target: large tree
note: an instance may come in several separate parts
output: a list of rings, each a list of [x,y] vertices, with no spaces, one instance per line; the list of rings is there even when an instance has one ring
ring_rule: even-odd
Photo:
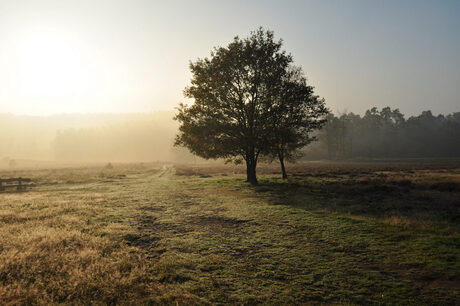
[[[235,160],[242,159],[246,162],[247,174],[247,181],[253,184],[257,183],[256,168],[260,155],[270,155],[273,151],[275,113],[278,117],[278,112],[286,110],[285,104],[294,99],[290,98],[281,104],[282,98],[290,96],[287,92],[289,76],[292,70],[292,57],[282,50],[282,40],[276,41],[273,32],[264,30],[260,28],[248,37],[243,39],[237,37],[226,47],[214,48],[209,58],[200,59],[190,64],[192,75],[191,85],[184,90],[184,95],[195,102],[190,106],[181,103],[175,118],[180,122],[179,133],[176,137],[176,145],[181,145],[186,147],[193,153],[204,158],[225,158]],[[298,86],[299,82],[291,81],[292,85]]]

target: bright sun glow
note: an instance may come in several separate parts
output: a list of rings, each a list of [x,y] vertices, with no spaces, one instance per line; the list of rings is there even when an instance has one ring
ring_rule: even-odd
[[[41,32],[43,33],[33,33],[23,39],[18,46],[18,77],[20,86],[19,91],[22,95],[29,96],[33,96],[38,98],[72,96],[81,94],[88,89],[85,79],[85,70],[80,58],[71,40],[53,33]]]

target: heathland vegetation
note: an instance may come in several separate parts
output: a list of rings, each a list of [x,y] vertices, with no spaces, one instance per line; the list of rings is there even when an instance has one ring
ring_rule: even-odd
[[[80,168],[2,171],[0,175],[31,177],[38,185],[29,191],[0,193],[0,304],[7,304],[180,304],[250,304],[263,303],[286,304],[457,304],[460,298],[460,233],[459,222],[460,177],[458,161],[421,160],[409,162],[353,163],[315,163],[287,165],[291,175],[288,180],[280,180],[278,166],[261,165],[259,186],[252,186],[245,182],[244,166],[180,165],[165,167],[159,164],[115,164]]]

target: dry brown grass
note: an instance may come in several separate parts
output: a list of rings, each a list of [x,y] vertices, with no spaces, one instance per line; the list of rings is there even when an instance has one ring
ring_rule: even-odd
[[[149,273],[149,266],[137,249],[126,244],[122,237],[133,230],[129,221],[133,207],[124,207],[130,200],[122,186],[133,178],[137,179],[157,173],[158,169],[149,167],[123,166],[110,170],[97,168],[45,170],[23,172],[43,184],[25,193],[0,193],[0,300],[2,305],[15,304],[46,304],[66,302],[91,303],[96,302],[107,304],[141,300],[146,297],[158,302],[173,296],[179,300],[188,300],[186,294],[167,289],[157,282],[153,282]],[[114,178],[107,182],[106,177]],[[11,174],[2,172],[2,176]],[[119,173],[127,176],[120,177]]]
[[[207,165],[177,166],[176,170],[150,165],[114,165],[113,170],[103,167],[0,172],[0,177],[19,176],[32,177],[38,186],[23,193],[0,193],[0,305],[29,304],[187,304],[328,303],[357,303],[456,302],[460,296],[458,283],[458,225],[447,217],[458,213],[459,191],[432,185],[449,182],[458,183],[460,168],[386,165],[313,163],[290,166],[291,179],[286,182],[279,181],[277,165],[262,165],[259,170],[261,186],[252,187],[244,183],[245,167]],[[440,208],[445,214],[435,214]]]
[[[4,178],[15,177],[25,177],[32,178],[35,184],[40,185],[65,184],[73,184],[95,182],[106,180],[113,180],[125,178],[133,175],[137,175],[141,173],[150,174],[157,172],[161,165],[155,164],[149,164],[140,163],[136,164],[114,164],[111,168],[104,164],[97,166],[77,167],[79,166],[60,168],[23,169],[4,170],[0,170],[0,177]]]

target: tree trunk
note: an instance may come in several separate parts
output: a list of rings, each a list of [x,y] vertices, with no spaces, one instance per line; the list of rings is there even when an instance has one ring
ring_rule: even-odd
[[[250,156],[248,153],[246,160],[247,172],[247,182],[252,183],[250,184],[254,185],[258,184],[256,173],[256,170],[257,162],[254,155]]]
[[[277,153],[279,154],[278,155],[281,167],[282,173],[282,177],[283,179],[287,179],[288,176],[287,175],[284,163],[284,155],[281,151]]]

